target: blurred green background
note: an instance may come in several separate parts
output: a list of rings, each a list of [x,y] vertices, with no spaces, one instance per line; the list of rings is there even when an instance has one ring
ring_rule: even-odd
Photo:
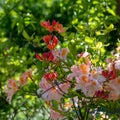
[[[47,51],[45,45],[42,40],[42,36],[48,33],[45,29],[40,26],[40,22],[50,20],[56,20],[63,24],[66,27],[67,31],[66,33],[59,35],[60,45],[69,48],[71,52],[71,56],[74,60],[76,54],[86,50],[87,51],[94,55],[93,58],[93,62],[98,62],[98,59],[101,55],[103,58],[110,54],[111,51],[116,49],[117,46],[119,46],[120,32],[120,10],[119,8],[120,4],[119,0],[0,0],[0,120],[44,120],[48,118],[46,111],[46,106],[44,106],[44,102],[39,98],[35,94],[39,87],[40,74],[38,69],[36,68],[36,64],[35,53],[39,53]],[[31,68],[35,70],[33,74],[34,84],[31,82],[22,90],[21,90],[13,97],[13,101],[10,106],[6,101],[6,95],[4,91],[4,88],[7,83],[8,79],[12,78],[16,78],[18,80],[20,75],[29,68]],[[39,66],[40,69],[43,66]]]

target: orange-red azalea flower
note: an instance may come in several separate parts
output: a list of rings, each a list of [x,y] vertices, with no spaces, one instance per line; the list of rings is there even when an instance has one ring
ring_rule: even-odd
[[[51,50],[52,50],[57,46],[58,42],[58,38],[55,36],[49,35],[47,35],[43,37],[44,42],[46,43],[48,48]]]
[[[47,52],[45,53],[44,53],[40,56],[37,52],[36,55],[36,59],[43,61],[52,61],[54,58],[53,54],[51,52]]]

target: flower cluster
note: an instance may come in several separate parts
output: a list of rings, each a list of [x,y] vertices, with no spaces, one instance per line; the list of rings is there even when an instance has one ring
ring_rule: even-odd
[[[57,81],[56,79],[56,82],[53,82],[51,83],[44,78],[46,77],[43,77],[39,84],[40,88],[43,92],[42,97],[43,98],[47,101],[57,100],[55,101],[59,102],[60,102],[60,101],[64,94],[68,93],[68,89],[70,88],[70,83],[69,82],[63,83],[56,83]]]
[[[60,33],[65,32],[65,28],[64,30],[63,25],[58,22],[54,20],[53,20],[51,25],[50,22],[51,21],[45,21],[41,22],[41,26],[42,26],[48,30],[50,32],[56,31],[56,32]]]
[[[120,68],[120,58],[119,57],[115,59],[113,59],[111,58],[106,68],[108,69],[102,71],[102,74],[106,77],[106,81],[104,85],[104,89],[108,91],[109,92],[108,97],[109,100],[113,100],[114,101],[120,99],[120,78],[119,74]]]
[[[10,105],[11,103],[11,101],[13,96],[19,89],[19,87],[22,87],[27,84],[28,80],[28,78],[32,79],[32,70],[29,70],[25,72],[20,76],[18,83],[17,82],[17,81],[13,79],[9,79],[8,82],[7,87],[6,85],[5,91],[7,95],[7,99],[6,99]]]
[[[71,80],[75,79],[75,90],[81,90],[83,94],[87,97],[95,97],[103,99],[112,100],[114,101],[119,99],[120,97],[120,78],[119,74],[120,66],[120,58],[112,59],[110,58],[108,63],[106,67],[106,69],[102,69],[102,67],[95,67],[93,66],[88,58],[88,56],[84,56],[84,58],[87,62],[71,66],[71,71],[73,72],[68,75],[68,79]]]
[[[67,94],[69,89],[71,85],[69,81],[59,81],[58,75],[57,71],[53,70],[50,68],[43,76],[39,84],[40,89],[38,90],[41,91],[42,91],[42,93],[41,95],[44,100],[48,103],[48,102],[53,103],[51,102],[55,100],[59,103],[60,103],[62,98]],[[53,65],[60,64],[67,59],[66,58],[66,57],[69,52],[70,51],[66,48],[63,48],[55,49],[59,41],[57,37],[58,36],[52,35],[54,34],[50,35],[43,36],[43,40],[46,44],[48,48],[51,51],[47,52],[46,52],[41,55],[40,56],[37,52],[36,55],[36,59],[45,62],[52,62]],[[42,22],[41,25],[42,26],[48,30],[50,32],[56,31],[56,32],[60,33],[65,32],[65,30],[62,25],[54,20],[52,23],[52,25],[51,26],[49,21]],[[64,116],[58,112],[51,108],[50,115],[51,119],[57,120],[60,119],[64,118]]]
[[[99,100],[104,101],[102,102],[111,101],[116,101],[120,99],[120,58],[118,54],[117,57],[107,59],[107,64],[105,69],[101,66],[97,66],[97,68],[93,63],[92,65],[91,56],[88,52],[83,52],[75,56],[77,56],[77,60],[75,62],[71,61],[71,57],[69,60],[67,56],[70,51],[66,48],[61,48],[57,49],[56,47],[59,42],[59,40],[56,35],[66,31],[65,30],[63,26],[63,25],[58,22],[54,20],[53,20],[51,25],[49,21],[42,22],[41,24],[44,28],[50,32],[50,34],[48,35],[43,36],[43,40],[49,50],[48,52],[42,53],[40,54],[36,53],[36,58],[38,62],[42,62],[47,63],[45,67],[45,71],[39,83],[39,89],[37,92],[38,96],[43,98],[50,109],[50,118],[53,120],[59,120],[66,119],[67,115],[66,113],[70,113],[69,115],[74,116],[76,115],[79,120],[87,119],[89,111],[90,111],[89,106],[92,101],[94,105],[97,100]],[[26,83],[27,85],[28,78],[32,78],[32,71],[27,71],[21,75],[19,80],[19,84],[18,86],[16,81],[12,79],[8,81],[8,84],[6,90],[7,95],[8,93],[7,101],[11,102],[12,97],[18,90],[20,85],[22,88]],[[55,34],[53,33],[56,32]]]
[[[105,101],[107,100],[112,101],[118,100],[120,97],[120,78],[119,74],[120,66],[120,59],[119,57],[115,59],[109,59],[108,65],[107,66],[104,70],[101,66],[95,67],[92,63],[90,59],[90,54],[87,52],[83,52],[77,55],[80,61],[81,60],[82,62],[77,62],[73,65],[72,66],[68,66],[67,73],[66,77],[63,77],[62,80],[59,80],[59,76],[63,73],[57,73],[51,66],[48,70],[47,73],[44,74],[39,84],[40,90],[42,93],[41,95],[44,100],[48,103],[49,102],[50,103],[49,108],[50,106],[50,115],[51,119],[56,120],[60,120],[64,118],[65,118],[64,113],[66,110],[66,108],[70,111],[71,105],[75,109],[80,106],[79,100],[80,101],[79,97],[77,95],[73,95],[73,97],[70,97],[70,90],[75,91],[72,93],[80,94],[82,97],[81,101],[84,97],[87,99],[91,99],[91,98],[96,101],[98,99]],[[36,58],[39,60],[52,62],[53,66],[57,64],[57,63],[63,65],[60,67],[64,69],[61,70],[65,72],[67,71],[63,68],[67,66],[63,63],[67,63],[67,57],[66,57],[69,51],[68,49],[64,48],[59,49],[55,49],[58,43],[58,40],[56,36],[52,35],[47,35],[43,37],[43,40],[46,44],[50,51],[51,52],[43,53],[41,57],[39,54],[36,54]],[[42,23],[40,24],[44,27],[50,32],[56,31],[59,33],[64,31],[63,26],[57,29],[56,29],[58,22],[57,23],[56,21],[54,25],[54,20],[51,26],[49,21]],[[72,101],[72,104],[67,108],[65,104],[61,102],[66,97],[70,99],[67,102],[70,104]],[[58,105],[58,110],[54,110],[53,107],[54,109],[53,101],[57,101],[60,105]],[[81,114],[80,119],[82,119],[82,115]],[[60,107],[61,103],[62,104],[62,108]],[[78,117],[79,119],[79,114]]]

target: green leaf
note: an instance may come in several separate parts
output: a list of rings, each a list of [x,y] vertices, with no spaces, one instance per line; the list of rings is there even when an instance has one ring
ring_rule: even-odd
[[[91,38],[87,36],[85,38],[85,42],[86,42],[90,44],[92,44],[94,40]]]
[[[31,39],[27,32],[24,30],[22,34],[25,39],[30,40]]]
[[[57,109],[58,109],[58,102],[55,100],[53,100],[52,103],[54,108]]]
[[[107,9],[109,13],[113,15],[114,17],[116,15],[114,11],[108,7]]]
[[[96,48],[100,49],[103,45],[102,42],[98,42],[96,46]]]
[[[24,28],[23,24],[19,24],[18,27],[18,34],[20,34],[22,32]]]

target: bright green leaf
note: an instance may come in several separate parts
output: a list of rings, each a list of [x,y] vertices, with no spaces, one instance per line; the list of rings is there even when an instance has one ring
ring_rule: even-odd
[[[30,37],[26,31],[24,30],[22,34],[25,39],[30,40]]]
[[[98,47],[98,49],[102,47],[103,46],[102,42],[98,42],[96,46],[97,49]]]
[[[87,36],[85,38],[85,42],[92,44],[94,40],[91,38]]]

